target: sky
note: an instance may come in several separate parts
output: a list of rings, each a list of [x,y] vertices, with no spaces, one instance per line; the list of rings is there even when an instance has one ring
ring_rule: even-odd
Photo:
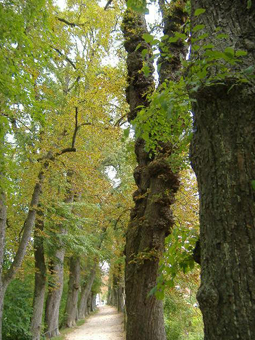
[[[154,23],[158,18],[158,13],[157,8],[155,4],[151,4],[149,7],[150,14],[146,15],[147,22],[152,23]],[[62,11],[63,9],[64,11],[66,4],[66,0],[55,0],[55,1]],[[107,0],[101,0],[102,8],[107,2]]]

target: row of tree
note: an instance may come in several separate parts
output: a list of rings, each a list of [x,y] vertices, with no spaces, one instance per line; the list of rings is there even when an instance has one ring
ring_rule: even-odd
[[[125,226],[131,205],[130,200],[133,184],[130,178],[130,170],[134,165],[133,147],[138,165],[133,172],[137,189],[133,195],[135,205],[131,212],[125,240],[125,279],[127,322],[127,340],[166,340],[162,300],[158,300],[165,286],[171,285],[181,268],[184,272],[195,265],[190,256],[196,237],[196,217],[186,228],[178,220],[182,207],[180,196],[180,183],[187,165],[188,148],[191,140],[191,161],[197,176],[200,201],[200,240],[196,248],[196,259],[201,265],[202,273],[198,299],[203,314],[206,339],[252,339],[254,335],[253,301],[254,275],[254,173],[254,60],[254,18],[255,4],[251,1],[211,1],[159,0],[158,5],[162,19],[160,40],[149,31],[145,18],[147,0],[127,0],[127,10],[122,1],[108,1],[103,9],[97,1],[67,1],[66,10],[61,12],[51,1],[21,1],[1,3],[1,85],[0,242],[0,316],[2,320],[3,302],[6,290],[16,275],[21,275],[22,264],[30,244],[34,246],[35,282],[32,328],[36,340],[39,336],[47,277],[48,289],[45,313],[46,330],[50,336],[58,332],[60,303],[63,287],[64,259],[68,257],[70,277],[63,324],[71,327],[77,318],[78,299],[84,315],[93,279],[98,263],[107,260],[111,265],[109,301],[123,310],[123,247]],[[127,84],[119,32],[121,13],[123,13],[122,29],[127,60]],[[135,143],[126,139],[130,129],[119,130],[126,118],[135,128]],[[87,273],[87,283],[79,293],[80,267]],[[118,53],[119,63],[112,67],[106,59],[114,50]],[[191,204],[196,206],[195,193],[186,189]],[[154,78],[154,60],[157,59],[158,85]],[[112,183],[108,177],[113,169],[116,176]],[[128,115],[124,93],[125,85],[127,101],[130,107]],[[168,251],[161,262],[166,240]],[[186,182],[191,187],[192,174]],[[159,268],[163,273],[158,279]]]
[[[120,9],[106,11],[96,2],[86,1],[82,3],[69,0],[66,10],[62,11],[51,1],[1,2],[1,120],[0,249],[0,320],[4,322],[4,339],[12,339],[16,337],[24,338],[40,339],[42,332],[48,337],[58,335],[60,326],[71,327],[89,311],[88,304],[94,308],[94,295],[91,303],[91,290],[96,277],[100,276],[100,268],[105,261],[109,261],[115,252],[122,246],[123,234],[122,228],[130,207],[130,169],[134,158],[130,152],[126,153],[127,143],[120,128],[125,116],[126,107],[124,97],[125,71],[121,62],[114,68],[106,61],[113,45],[113,38],[118,26]],[[30,330],[24,328],[11,330],[7,325],[13,319],[8,317],[10,294],[17,294],[14,279],[29,275],[29,271],[34,271],[34,283],[30,281],[33,298],[32,314],[27,313],[31,324]],[[65,298],[65,308],[61,307],[64,279],[69,276],[68,289]],[[117,177],[114,181],[110,179],[112,173]],[[7,290],[7,303],[3,304]]]

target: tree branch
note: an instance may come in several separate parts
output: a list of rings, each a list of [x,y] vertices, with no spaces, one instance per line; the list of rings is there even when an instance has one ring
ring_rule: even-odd
[[[127,117],[128,114],[127,113],[125,114],[119,118],[115,124],[114,123],[114,127],[120,126],[124,124],[126,121],[127,123],[127,120],[123,122],[121,121],[126,117]]]
[[[62,53],[59,49],[52,47],[59,55],[64,57],[66,61],[70,63],[72,67],[76,70],[76,66],[72,60]]]
[[[75,85],[77,83],[78,85],[78,83],[81,78],[82,77],[78,76],[71,86],[67,89],[67,93],[69,93]]]
[[[104,10],[107,10],[108,6],[109,7],[113,0],[108,0],[107,4],[105,5]]]
[[[72,141],[72,148],[74,148],[76,139],[77,133],[79,127],[78,126],[78,107],[75,107],[75,127],[73,136]]]
[[[64,23],[72,27],[79,27],[83,26],[87,24],[87,22],[79,24],[79,23],[70,22],[67,20],[63,18],[56,17],[59,21]]]

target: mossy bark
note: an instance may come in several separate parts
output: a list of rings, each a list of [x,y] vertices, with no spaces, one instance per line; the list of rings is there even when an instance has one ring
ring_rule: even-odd
[[[145,141],[141,138],[136,138],[135,151],[138,165],[134,171],[134,176],[137,188],[133,195],[135,206],[132,210],[126,237],[126,256],[125,279],[127,324],[127,340],[162,340],[166,339],[164,323],[162,302],[156,299],[150,292],[155,287],[158,274],[160,258],[164,249],[164,241],[174,223],[172,212],[170,208],[174,201],[175,194],[179,187],[178,173],[172,171],[170,164],[167,160],[173,150],[172,145],[160,143],[160,150],[155,156],[145,150]],[[124,45],[127,52],[128,84],[126,92],[130,110],[128,117],[130,123],[139,113],[139,106],[149,107],[149,102],[146,96],[154,91],[153,66],[151,59],[151,47],[143,40],[143,34],[148,33],[144,16],[127,9],[124,17],[122,27],[125,39]],[[173,67],[173,63],[166,63],[165,59],[161,57],[161,81],[178,79]],[[173,34],[173,29],[181,29],[174,20],[175,24],[165,27],[165,34]],[[151,71],[149,76],[145,76],[142,70],[145,61]],[[173,45],[168,47],[173,49],[174,54],[177,49],[180,51],[183,47],[176,44],[176,50]],[[148,50],[148,55],[144,59],[141,52],[144,48]],[[170,16],[165,13],[165,23],[168,23]]]

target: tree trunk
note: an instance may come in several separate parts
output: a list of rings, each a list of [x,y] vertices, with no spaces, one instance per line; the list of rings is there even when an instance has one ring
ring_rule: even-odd
[[[36,211],[38,206],[42,188],[42,184],[44,179],[44,173],[45,172],[41,171],[38,176],[38,181],[34,188],[28,214],[24,223],[22,236],[17,252],[10,268],[5,275],[4,279],[7,285],[9,284],[16,274],[21,265],[25,255],[28,243],[30,239],[36,216]],[[46,168],[48,167],[48,163],[45,163],[44,167]]]
[[[76,325],[77,312],[78,308],[78,297],[80,285],[80,259],[76,257],[71,257],[70,260],[70,266],[69,268],[70,274],[68,286],[68,294],[67,298],[65,316],[65,320],[63,324],[64,327],[72,327]]]
[[[2,191],[0,186],[0,278],[2,278],[3,268],[4,255],[5,243],[6,224],[7,215],[7,211],[5,201],[5,195]],[[2,177],[0,172],[0,179]]]
[[[92,310],[93,312],[92,307],[92,296],[93,296],[92,292],[90,292],[88,297],[87,304],[87,314],[91,314]]]
[[[255,88],[254,81],[249,84],[241,84],[233,87],[237,82],[234,74],[230,77],[210,86],[201,85],[198,91],[191,95],[198,101],[193,105],[194,117],[194,135],[191,148],[191,155],[192,165],[197,175],[200,198],[200,222],[201,234],[200,238],[201,258],[201,285],[197,295],[203,315],[206,340],[250,340],[255,339],[255,219],[254,191],[255,169],[255,107],[254,100]],[[218,0],[197,1],[192,1],[192,27],[202,24],[206,25],[204,31],[209,34],[203,44],[214,44],[218,50],[223,51],[229,46],[235,50],[242,50],[248,53],[243,62],[232,66],[234,72],[255,65],[255,3],[251,1],[251,8],[247,9],[247,1]],[[226,33],[226,39],[216,39],[215,27],[221,27],[220,33]],[[199,16],[194,16],[194,11],[200,8],[205,8],[205,13]],[[201,60],[204,56],[199,52],[198,56]],[[194,51],[193,58],[197,57]]]
[[[96,309],[96,294],[92,293],[91,296],[91,312],[94,312]]]
[[[87,304],[90,292],[95,278],[96,272],[96,263],[91,270],[90,273],[89,277],[87,282],[83,284],[82,288],[81,295],[78,312],[78,318],[81,319],[85,318],[85,317],[87,313]]]
[[[35,268],[35,284],[34,291],[33,310],[33,314],[31,322],[31,328],[32,340],[40,340],[41,329],[42,317],[44,305],[44,301],[46,285],[46,278],[47,270],[45,262],[44,249],[42,232],[44,228],[44,219],[43,221],[44,215],[42,210],[38,210],[37,217],[35,225],[34,238],[34,246]]]
[[[2,279],[0,282],[0,340],[2,340],[2,325],[3,315],[4,299],[7,286],[3,284]]]
[[[113,279],[112,296],[112,305],[116,307],[118,306],[118,278],[116,274],[113,274]]]
[[[163,308],[162,302],[149,293],[156,284],[159,266],[159,261],[164,248],[164,241],[174,223],[170,205],[174,203],[174,197],[179,187],[178,173],[173,172],[167,159],[172,151],[172,146],[160,143],[161,148],[157,155],[151,156],[145,150],[145,140],[138,138],[135,145],[135,149],[138,165],[134,172],[134,176],[138,189],[133,195],[135,206],[131,213],[131,219],[128,227],[126,239],[126,259],[125,280],[127,323],[127,340],[166,340],[164,325]],[[122,26],[125,39],[125,47],[128,54],[127,60],[128,76],[127,100],[130,106],[130,111],[128,118],[130,123],[136,117],[139,110],[138,106],[148,107],[149,103],[146,98],[148,94],[152,93],[154,86],[152,74],[154,69],[150,60],[151,47],[143,40],[143,34],[148,33],[144,17],[127,9]],[[174,74],[180,67],[180,54],[184,54],[182,45],[177,44],[168,46],[174,57],[170,64],[161,57],[161,68],[160,81],[162,82],[170,78],[174,81],[178,77]],[[164,14],[164,34],[172,36],[175,31],[180,31],[182,25],[178,22],[183,15],[184,1],[179,1],[180,13],[174,11]],[[146,61],[151,71],[150,75],[146,77],[141,70],[144,62],[141,51],[146,48],[149,52]],[[172,18],[172,13],[178,17]],[[164,11],[168,9],[165,6]]]
[[[46,304],[45,319],[47,337],[51,337],[56,336],[60,334],[59,329],[59,311],[62,295],[63,290],[64,270],[65,247],[63,241],[61,240],[61,236],[66,234],[67,232],[66,228],[60,225],[59,228],[59,232],[60,238],[55,246],[55,252],[50,263],[50,270],[51,276],[49,280],[49,289]],[[67,181],[70,186],[67,190],[67,194],[64,203],[69,204],[73,202],[74,198],[74,193],[71,187],[71,183],[73,172],[69,170],[67,173]]]
[[[2,340],[2,331],[3,309],[5,292],[7,287],[4,282],[2,273],[3,273],[4,250],[5,244],[6,221],[7,216],[6,215],[6,213],[5,196],[0,187],[0,340]],[[0,180],[2,176],[0,172]]]
[[[123,285],[119,283],[118,288],[118,311],[120,312],[124,312],[125,299],[124,296],[124,289]]]
[[[38,206],[41,192],[44,175],[43,171],[41,171],[38,176],[38,181],[35,185],[28,213],[24,223],[22,237],[18,247],[18,249],[13,261],[8,271],[3,275],[3,271],[4,249],[5,245],[6,218],[5,194],[0,187],[0,275],[0,336],[0,340],[2,339],[2,318],[4,299],[6,290],[8,286],[15,276],[21,265],[24,258],[34,224],[36,214],[36,210]],[[48,166],[48,162],[44,164],[45,170]],[[0,178],[4,175],[0,174]]]
[[[64,268],[64,264],[65,248],[61,247],[57,249],[54,255],[54,259],[51,260],[49,267],[50,273],[48,293],[46,304],[45,318],[46,330],[46,335],[50,338],[59,335],[59,309],[62,295],[63,287]]]
[[[112,288],[110,283],[108,286],[107,304],[109,305],[112,305]]]

